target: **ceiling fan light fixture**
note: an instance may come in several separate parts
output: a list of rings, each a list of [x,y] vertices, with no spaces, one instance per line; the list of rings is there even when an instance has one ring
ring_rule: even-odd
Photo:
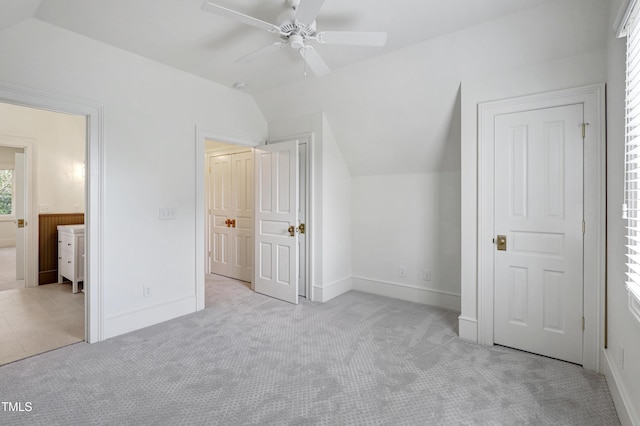
[[[247,88],[248,88],[248,84],[244,82],[235,82],[232,87],[235,89],[239,90],[243,90]]]

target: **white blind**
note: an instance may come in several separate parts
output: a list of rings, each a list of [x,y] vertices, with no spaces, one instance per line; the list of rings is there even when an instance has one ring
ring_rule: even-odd
[[[627,38],[626,78],[626,122],[624,194],[623,217],[627,219],[627,288],[630,294],[640,300],[640,20],[637,13],[637,4],[633,4],[627,16],[627,21],[625,27]]]

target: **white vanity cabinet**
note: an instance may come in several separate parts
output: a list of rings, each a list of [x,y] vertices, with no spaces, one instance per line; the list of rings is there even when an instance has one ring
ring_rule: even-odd
[[[58,283],[63,282],[65,278],[72,282],[72,293],[78,293],[78,282],[84,282],[84,258],[85,248],[84,225],[57,225],[58,235]]]

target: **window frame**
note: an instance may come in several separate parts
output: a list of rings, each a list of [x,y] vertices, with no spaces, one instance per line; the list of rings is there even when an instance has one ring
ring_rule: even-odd
[[[625,128],[623,197],[622,216],[627,222],[625,230],[627,266],[625,287],[628,295],[628,306],[631,313],[640,323],[640,3],[636,0],[629,0],[622,8],[617,20],[617,37],[626,37],[625,82]]]

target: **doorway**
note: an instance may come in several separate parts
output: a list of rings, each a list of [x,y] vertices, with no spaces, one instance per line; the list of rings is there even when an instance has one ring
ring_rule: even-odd
[[[205,220],[203,225],[205,244],[203,269],[207,274],[206,287],[210,286],[212,280],[209,275],[216,274],[227,279],[238,279],[250,284],[251,290],[255,290],[254,263],[257,254],[254,221],[255,187],[257,180],[255,174],[256,169],[254,148],[246,144],[220,142],[211,137],[201,138],[204,153],[203,184]],[[308,176],[311,135],[294,139],[297,150],[295,159],[300,171],[297,175],[295,201],[297,217],[301,220],[295,226],[298,231],[296,237],[296,274],[297,296],[310,298],[308,267],[309,239],[306,230],[309,208],[310,180]],[[199,309],[204,308],[198,296]],[[280,141],[269,143],[274,146]],[[209,299],[208,294],[201,299]]]
[[[479,104],[479,157],[478,308],[478,341],[484,344],[498,343],[578,363],[589,369],[598,370],[599,350],[603,343],[604,235],[604,169],[604,86],[597,85]],[[535,330],[534,336],[519,330],[526,339],[519,341],[518,328]]]
[[[494,255],[495,281],[494,312],[494,343],[582,365],[583,271],[583,140],[579,124],[584,122],[583,104],[575,104],[506,114],[496,117],[494,142],[496,170],[495,177],[494,223],[498,241]]]
[[[24,247],[25,243],[24,226],[19,233],[17,226],[17,217],[24,219],[24,190],[25,186],[24,167],[25,148],[21,146],[2,145],[3,142],[10,143],[7,136],[0,135],[0,291],[16,289],[25,287],[25,252]]]
[[[0,362],[4,363],[85,340],[85,305],[84,294],[74,294],[70,285],[59,283],[57,274],[58,258],[55,252],[47,250],[49,238],[57,249],[57,234],[41,235],[50,221],[47,216],[83,216],[85,187],[84,181],[85,153],[87,141],[86,117],[5,103],[0,103],[0,112],[4,125],[0,136],[1,176],[7,178],[0,190],[0,209],[11,226],[9,233],[13,235],[12,253],[6,253],[11,259],[14,275],[20,286],[0,292],[0,304],[2,336]],[[49,259],[56,265],[52,275],[42,269]],[[38,162],[37,151],[46,161]]]

